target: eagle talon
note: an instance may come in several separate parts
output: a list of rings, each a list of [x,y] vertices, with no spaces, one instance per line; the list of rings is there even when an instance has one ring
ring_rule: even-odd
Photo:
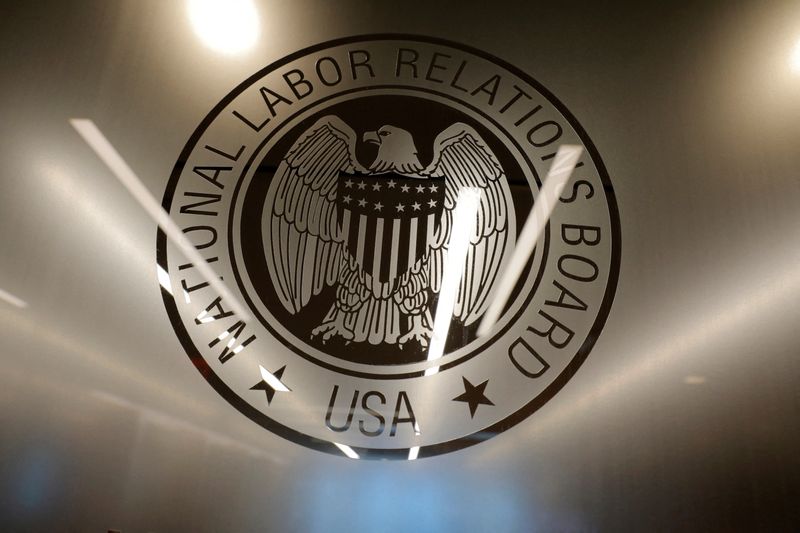
[[[397,342],[401,349],[410,341],[415,341],[419,343],[422,348],[427,348],[432,334],[432,332],[424,323],[423,319],[420,315],[412,316],[412,326],[410,331],[400,337]]]
[[[311,338],[314,339],[321,335],[322,335],[321,341],[323,345],[329,340],[335,337],[339,337],[344,338],[347,344],[354,338],[354,333],[348,330],[337,320],[331,320],[333,321],[324,322],[319,326],[313,329],[311,333]]]

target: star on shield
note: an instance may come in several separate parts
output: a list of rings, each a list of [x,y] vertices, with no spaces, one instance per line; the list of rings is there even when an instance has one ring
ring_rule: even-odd
[[[465,392],[453,399],[453,401],[468,403],[472,419],[480,404],[494,406],[494,403],[485,396],[485,390],[489,381],[487,380],[476,386],[469,382],[466,378],[462,376]]]

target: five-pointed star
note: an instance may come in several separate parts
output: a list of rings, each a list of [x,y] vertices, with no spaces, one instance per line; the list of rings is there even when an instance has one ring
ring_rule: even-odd
[[[372,186],[373,191],[380,191],[381,187],[382,186],[378,183],[374,183]]]
[[[352,200],[351,196],[347,195],[343,197],[343,202],[346,203],[350,203],[351,199]]]
[[[366,185],[366,183],[362,181],[357,184],[358,189],[361,190],[365,189]]]
[[[364,207],[366,204],[367,203],[366,200],[362,199],[361,198],[358,202],[358,203],[360,207]]]
[[[399,203],[396,207],[397,211],[399,212],[404,211],[404,207],[406,207],[401,203]]]
[[[410,188],[408,185],[402,185],[401,188],[402,192],[408,192]]]
[[[434,185],[431,185],[429,188],[430,191],[432,192],[436,192],[438,190],[438,186]]]
[[[380,211],[382,209],[383,205],[379,202],[375,204],[374,205],[374,209]]]
[[[260,382],[249,389],[252,390],[264,390],[266,394],[268,405],[270,404],[277,390],[264,379],[262,378]],[[282,367],[271,374],[277,379],[279,383],[285,370],[286,364]]]
[[[436,206],[437,202],[434,200],[430,200],[428,203],[429,207],[431,207],[432,208]]]
[[[414,210],[419,210],[421,205],[421,204],[418,203],[416,201],[412,206]]]
[[[396,184],[397,183],[393,180],[390,180],[387,185],[388,185],[388,188],[394,188]]]
[[[489,405],[494,406],[493,402],[486,397],[484,392],[489,381],[487,380],[476,386],[469,382],[466,378],[462,376],[465,392],[451,400],[467,403],[469,404],[470,414],[473,419],[479,405],[480,404]]]
[[[346,182],[345,180],[345,186],[348,188],[352,187],[353,183],[354,182],[350,179],[349,178]]]
[[[424,186],[420,185],[416,187],[417,192],[421,193],[424,192],[425,188]]]

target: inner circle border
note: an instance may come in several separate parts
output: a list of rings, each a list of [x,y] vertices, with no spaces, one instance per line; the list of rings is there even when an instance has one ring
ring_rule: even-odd
[[[196,144],[207,128],[229,104],[255,82],[270,72],[309,54],[336,46],[367,41],[401,40],[441,45],[461,50],[489,61],[525,80],[552,104],[573,128],[592,158],[603,186],[608,208],[612,236],[610,270],[603,299],[594,322],[583,343],[562,372],[539,394],[507,417],[475,433],[447,441],[419,447],[418,458],[430,457],[462,449],[481,442],[518,424],[550,400],[571,378],[584,362],[607,320],[617,288],[621,258],[621,230],[617,203],[607,170],[595,146],[579,122],[557,97],[537,81],[520,69],[491,54],[472,47],[444,39],[415,34],[392,33],[358,35],[326,41],[297,51],[262,68],[235,87],[206,115],[185,145],[172,171],[163,196],[162,206],[168,213],[172,206],[173,196],[185,163]],[[161,286],[161,294],[170,321],[185,351],[196,368],[217,393],[248,418],[275,434],[311,449],[339,456],[343,453],[332,442],[309,436],[276,421],[244,401],[214,372],[194,344],[180,317],[174,297]],[[407,459],[410,448],[371,448],[352,446],[361,459]],[[166,234],[159,227],[156,239],[156,263],[168,273]]]
[[[296,354],[328,370],[353,377],[380,380],[399,380],[426,376],[427,369],[392,373],[378,373],[354,370],[323,361],[305,352],[296,345],[289,344],[285,338],[273,328],[253,303],[253,299],[245,289],[236,259],[233,243],[234,223],[237,200],[241,191],[245,176],[249,173],[255,161],[262,153],[264,147],[274,135],[278,134],[283,125],[282,123],[275,131],[267,135],[246,163],[232,195],[232,205],[227,226],[228,238],[228,250],[235,279],[245,302],[263,326],[275,337]],[[538,289],[544,273],[550,246],[550,224],[548,220],[543,236],[542,261],[528,293],[517,298],[524,300],[520,308],[507,324],[481,345],[464,355],[438,366],[440,372],[453,368],[483,352],[502,337],[520,317]],[[304,113],[310,108],[344,95],[373,90],[396,89],[404,89],[409,93],[420,92],[430,94],[446,99],[457,101],[454,97],[429,89],[389,85],[377,85],[373,87],[349,89],[321,99],[286,118],[285,123]],[[537,186],[541,187],[541,180],[530,158],[515,139],[507,131],[503,131],[530,167]],[[492,122],[495,127],[502,130],[500,124],[473,105],[465,102],[458,102],[473,112],[482,115],[485,120]],[[535,256],[531,256],[527,263],[531,264]],[[242,271],[246,270],[243,264]]]

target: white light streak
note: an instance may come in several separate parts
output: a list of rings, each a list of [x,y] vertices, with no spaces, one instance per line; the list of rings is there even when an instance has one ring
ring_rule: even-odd
[[[28,303],[19,298],[1,289],[0,290],[0,299],[16,307],[20,308],[24,308],[28,307]]]
[[[583,150],[580,145],[561,145],[534,204],[532,211],[525,223],[507,268],[501,278],[494,296],[490,305],[484,316],[478,329],[478,336],[486,335],[498,320],[518,279],[522,272],[557,203],[563,189],[570,177]]]
[[[417,460],[419,452],[420,448],[419,446],[414,446],[409,449],[409,453],[408,458],[409,461],[413,460]]]
[[[790,68],[795,74],[800,74],[800,40],[798,40],[794,47],[790,56],[789,62]]]
[[[189,0],[187,4],[189,19],[196,34],[208,47],[223,54],[230,55],[240,53],[252,47],[256,42],[260,33],[260,27],[259,14],[252,0]]]
[[[684,378],[683,382],[688,385],[700,385],[705,384],[707,380],[704,376],[694,375],[689,375]]]
[[[267,384],[278,392],[290,392],[291,390],[285,385],[274,375],[265,369],[263,366],[259,365],[260,373],[263,379]],[[231,342],[234,340],[232,338]],[[230,343],[229,346],[230,349]]]
[[[480,202],[481,191],[477,188],[465,187],[460,190],[453,216],[450,238],[447,245],[447,255],[435,318],[427,357],[428,361],[436,360],[442,356],[453,315],[458,290],[462,277],[471,237],[476,231],[476,220]],[[425,371],[426,376],[437,374],[439,366],[430,368]]]
[[[70,119],[71,124],[138,202],[164,232],[173,244],[178,247],[186,258],[193,264],[204,279],[230,306],[233,312],[246,322],[250,320],[250,315],[239,301],[221,280],[167,213],[150,193],[141,181],[90,119]]]
[[[332,443],[339,448],[348,458],[355,459],[359,459],[359,455],[349,446],[334,442]]]
[[[161,286],[171,294],[169,295],[173,295],[171,283],[168,273],[159,265],[157,265],[157,274],[158,280]]]

